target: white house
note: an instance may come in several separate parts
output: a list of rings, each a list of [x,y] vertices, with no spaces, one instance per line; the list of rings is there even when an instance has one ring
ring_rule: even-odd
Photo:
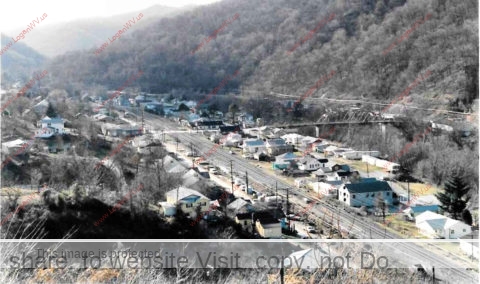
[[[320,139],[315,137],[308,136],[306,136],[301,139],[301,145],[304,147],[306,147],[313,143],[318,142],[322,139]]]
[[[378,151],[348,151],[341,154],[342,158],[352,160],[361,160],[363,155],[368,155],[374,157],[378,157],[380,156],[380,152]]]
[[[395,173],[399,170],[400,170],[400,165],[396,163],[374,157],[367,155],[362,155],[362,162],[365,162],[374,166],[382,168],[386,171],[390,172]]]
[[[256,229],[259,235],[264,238],[281,238],[282,236],[281,225],[279,221],[273,218],[260,218],[256,221],[255,226],[256,224]]]
[[[331,153],[334,157],[338,158],[342,156],[343,154],[343,153],[347,152],[351,152],[354,150],[350,148],[337,148],[333,150],[332,149]]]
[[[177,189],[174,189],[166,193],[167,203],[174,206],[179,205],[182,212],[189,216],[195,217],[196,213],[198,207],[200,207],[200,212],[204,212],[208,211],[210,203],[210,199],[205,196],[197,191],[181,186]]]
[[[324,182],[314,182],[310,184],[314,191],[317,193],[322,196],[335,197],[337,196],[338,191],[343,185],[343,181],[326,181]]]
[[[253,154],[254,153],[263,151],[266,149],[264,141],[259,139],[248,139],[243,141],[243,153],[249,153]]]
[[[280,138],[275,138],[277,139],[267,139],[265,144],[267,152],[269,155],[274,156],[288,152],[292,150],[292,146],[291,145],[287,145],[284,140]]]
[[[301,135],[296,133],[291,133],[287,134],[280,137],[285,140],[287,144],[291,144],[295,145],[299,144],[304,137],[304,136]]]
[[[323,153],[327,147],[332,146],[328,143],[323,143],[322,141],[322,143],[315,145],[315,151],[318,152]]]
[[[228,134],[224,140],[223,144],[226,146],[234,146],[238,145],[242,143],[242,137],[241,135],[237,133],[232,132]]]
[[[346,184],[339,189],[339,200],[350,206],[355,207],[359,207],[364,206],[371,207],[375,205],[377,198],[382,198],[387,205],[391,205],[393,202],[393,191],[387,182],[383,181],[376,181],[372,182],[356,183],[350,184]]]
[[[322,165],[317,159],[307,156],[298,160],[298,168],[301,170],[311,171],[315,171],[319,169]]]
[[[44,117],[44,118],[37,123],[37,127],[40,127],[40,129],[35,131],[35,137],[40,138],[48,138],[57,135],[61,135],[66,133],[64,127],[64,120],[61,118],[51,118],[47,116]]]
[[[451,239],[460,238],[471,233],[471,227],[463,222],[456,220],[450,218],[430,211],[427,211],[415,217],[416,226],[421,233],[432,238],[440,238]]]
[[[28,141],[26,141],[22,139],[16,139],[16,140],[5,142],[1,144],[2,149],[2,153],[3,152],[7,154],[11,154],[16,153],[21,151],[25,152],[29,149],[26,148],[29,148]]]
[[[253,206],[248,202],[243,199],[239,198],[227,205],[227,210],[233,212],[234,214],[241,213],[251,212],[253,210]]]
[[[333,155],[333,151],[337,149],[338,149],[338,147],[334,145],[330,145],[328,146],[323,148],[323,152],[325,156],[331,156]]]

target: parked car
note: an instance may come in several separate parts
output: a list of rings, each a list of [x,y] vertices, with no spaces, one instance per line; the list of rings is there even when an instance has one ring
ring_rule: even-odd
[[[190,151],[186,153],[187,157],[196,157],[197,156],[195,152]]]
[[[307,231],[310,233],[316,233],[316,229],[314,227],[310,226],[308,228],[307,226]]]
[[[253,155],[249,153],[246,153],[242,155],[243,158],[248,159],[253,159]]]
[[[233,155],[234,153],[234,152],[230,150],[229,153],[229,154]]]

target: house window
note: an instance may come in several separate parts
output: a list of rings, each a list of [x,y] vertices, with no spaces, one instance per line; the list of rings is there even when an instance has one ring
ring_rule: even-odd
[[[389,196],[390,196],[390,192],[387,192],[386,195]]]
[[[247,220],[245,220],[244,223],[244,225],[247,225]]]
[[[206,206],[206,202],[202,202],[201,204],[200,202],[200,206]]]
[[[191,203],[187,204],[186,203],[186,208],[190,208],[193,207],[193,204]]]
[[[450,234],[454,234],[454,230],[452,230],[451,229]]]
[[[355,199],[355,194],[354,195],[353,193],[352,198]]]
[[[466,229],[463,229],[463,232],[466,232]]]
[[[344,198],[343,201],[346,202],[346,198]]]

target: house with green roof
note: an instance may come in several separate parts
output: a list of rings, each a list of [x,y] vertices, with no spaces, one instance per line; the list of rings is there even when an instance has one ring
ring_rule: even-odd
[[[353,183],[346,184],[339,189],[339,200],[352,207],[359,207],[364,206],[371,207],[375,206],[377,199],[382,198],[385,202],[387,206],[393,204],[395,199],[396,199],[396,195],[388,183],[384,181],[377,181],[373,182]]]

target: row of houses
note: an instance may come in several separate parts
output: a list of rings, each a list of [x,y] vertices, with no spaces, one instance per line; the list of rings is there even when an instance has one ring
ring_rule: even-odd
[[[162,209],[165,216],[173,216],[180,210],[193,220],[206,219],[212,219],[216,217],[223,216],[223,213],[216,209],[219,206],[220,200],[211,200],[207,197],[199,192],[185,186],[181,186],[166,193],[166,201],[157,203]],[[256,233],[263,238],[281,238],[282,234],[279,218],[275,218],[273,214],[267,210],[256,211],[251,203],[239,198],[227,205],[227,212],[239,212],[234,215],[235,222],[241,226],[246,231],[252,234]],[[201,216],[196,215],[201,214]]]
[[[267,139],[264,141],[260,139],[247,139],[243,141],[242,149],[244,154],[256,155],[257,159],[261,155],[274,156],[293,151],[293,146],[286,143],[284,139],[280,138],[274,138],[272,139]]]

